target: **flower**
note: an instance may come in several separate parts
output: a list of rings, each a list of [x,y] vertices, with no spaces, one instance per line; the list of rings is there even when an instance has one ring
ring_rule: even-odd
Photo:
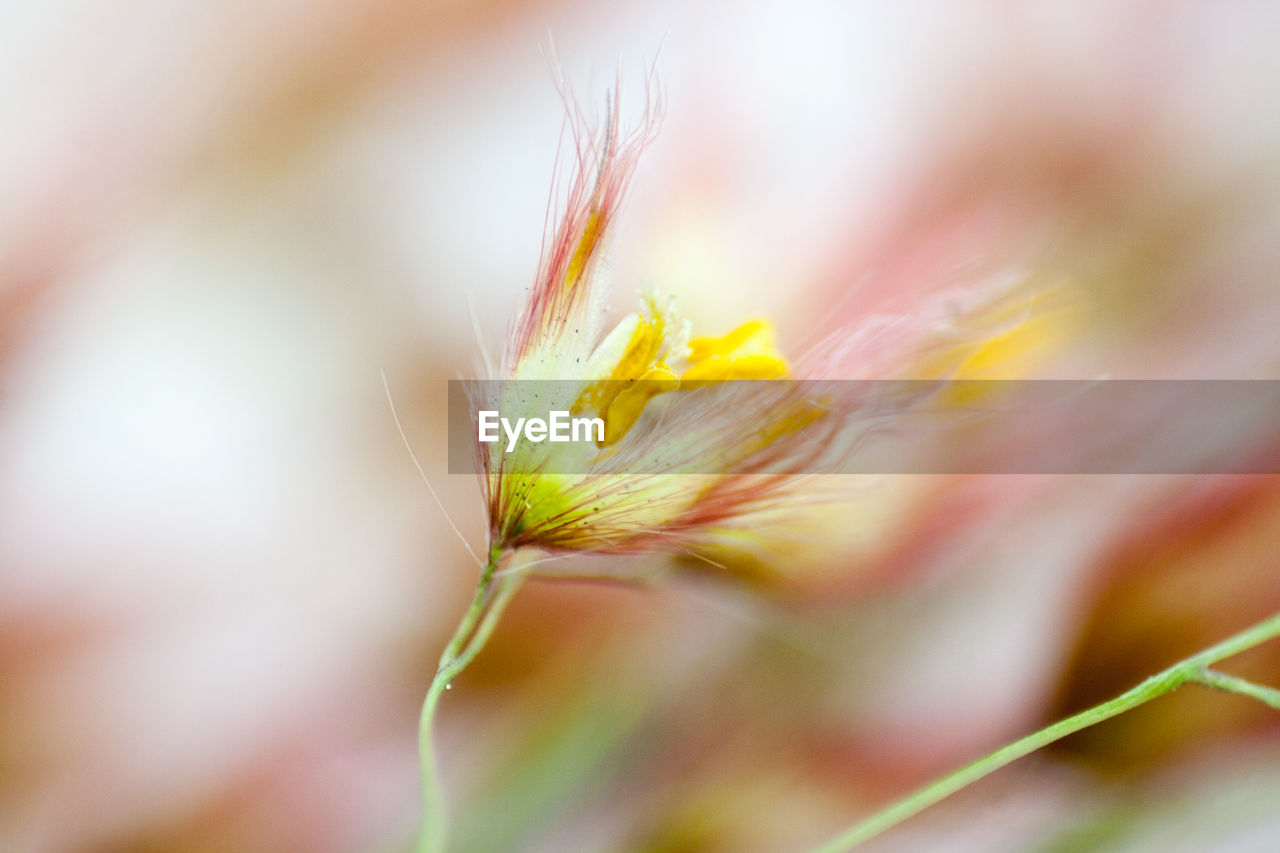
[[[720,336],[692,337],[673,300],[644,293],[636,310],[607,328],[604,304],[608,287],[604,259],[636,163],[658,127],[663,101],[650,80],[642,123],[628,135],[619,130],[621,99],[615,88],[603,126],[594,134],[570,98],[576,165],[561,219],[545,241],[536,278],[510,329],[497,382],[471,383],[473,409],[561,409],[603,421],[603,436],[594,444],[475,444],[488,513],[490,546],[498,552],[527,547],[574,553],[698,552],[715,540],[750,538],[752,522],[785,503],[817,495],[799,488],[824,460],[857,451],[877,420],[938,396],[938,388],[926,386],[889,392],[868,386],[758,381],[797,378],[820,380],[856,375],[873,378],[955,376],[973,367],[990,376],[993,364],[1019,355],[1026,347],[1017,331],[1041,315],[1013,299],[1009,280],[968,293],[952,288],[921,304],[912,317],[871,317],[833,328],[793,363],[780,351],[773,326],[765,319],[752,320]]]

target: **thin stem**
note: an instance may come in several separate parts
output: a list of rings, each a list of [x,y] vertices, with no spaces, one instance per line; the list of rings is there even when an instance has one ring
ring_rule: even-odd
[[[976,781],[1028,754],[1071,734],[1128,711],[1193,681],[1204,684],[1208,666],[1280,635],[1280,612],[1269,618],[1215,645],[1172,666],[1117,697],[1053,724],[1003,747],[952,773],[911,793],[849,829],[829,842],[815,849],[812,853],[842,853],[876,837]],[[1279,692],[1226,676],[1222,676],[1213,686],[1251,696],[1272,705],[1271,694]]]
[[[488,559],[482,570],[471,604],[439,659],[437,677],[458,655],[459,651],[471,634],[485,607],[492,581],[502,554],[501,548],[491,548]]]
[[[471,604],[441,656],[437,671],[426,693],[419,718],[419,752],[422,787],[422,820],[415,853],[442,853],[446,838],[446,817],[439,784],[434,751],[433,728],[434,717],[440,697],[455,677],[467,667],[487,642],[502,612],[520,584],[522,576],[516,575],[495,579],[495,572],[504,552],[500,547],[493,547],[483,569]]]
[[[1209,669],[1203,669],[1192,678],[1195,682],[1214,689],[1241,695],[1257,700],[1280,711],[1280,690],[1256,684],[1248,680]]]

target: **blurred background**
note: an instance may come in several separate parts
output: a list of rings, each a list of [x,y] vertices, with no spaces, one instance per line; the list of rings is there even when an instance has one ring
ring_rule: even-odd
[[[384,370],[408,434],[452,517],[477,547],[485,529],[475,480],[445,474],[445,380],[473,373],[479,351],[467,306],[493,349],[535,268],[564,109],[544,55],[549,32],[580,101],[597,104],[620,65],[634,95],[654,57],[670,104],[663,132],[641,164],[611,262],[618,312],[647,284],[675,294],[698,330],[719,335],[753,315],[774,317],[786,350],[832,314],[905,313],[943,283],[993,269],[1069,282],[1077,308],[999,368],[1019,376],[1257,378],[1280,377],[1280,4],[1183,2],[544,2],[540,0],[283,0],[264,2],[0,2],[0,851],[374,852],[404,850],[417,825],[416,713],[440,650],[468,601],[476,570],[411,465],[382,392]],[[643,586],[537,581],[524,587],[488,649],[444,698],[438,733],[459,851],[761,852],[802,850],[897,795],[1024,732],[1125,689],[1155,670],[1280,608],[1280,480],[1264,477],[894,477],[860,483],[773,554],[719,573],[699,566],[649,566]],[[878,842],[882,850],[1280,850],[1280,716],[1244,699],[1188,688],[1000,772]],[[1280,644],[1234,658],[1224,670],[1280,684]]]

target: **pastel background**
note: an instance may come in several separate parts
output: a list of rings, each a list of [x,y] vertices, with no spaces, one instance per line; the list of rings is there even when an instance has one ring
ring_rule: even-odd
[[[475,369],[479,334],[494,347],[535,268],[564,109],[544,55],[551,40],[581,102],[596,104],[618,73],[635,94],[654,57],[670,105],[662,133],[640,166],[611,262],[619,313],[649,284],[675,294],[697,328],[719,335],[754,315],[774,318],[786,350],[822,320],[910,310],[942,282],[1008,272],[1069,287],[1075,308],[1002,367],[1020,376],[1274,378],[1280,375],[1280,5],[1258,2],[622,2],[343,0],[229,2],[0,2],[0,850],[27,853],[158,851],[308,853],[404,850],[417,821],[416,714],[438,654],[468,600],[476,572],[402,446],[381,385],[384,371],[407,433],[450,514],[473,545],[485,529],[475,481],[445,473],[445,381]],[[460,851],[731,852],[803,850],[890,798],[1017,735],[1099,700],[1280,607],[1280,481],[1262,477],[990,477],[869,480],[794,532],[799,543],[731,573],[662,563],[627,566],[640,586],[539,581],[524,587],[489,648],[444,698],[438,736]],[[1280,717],[1242,699],[1187,689],[1003,771],[881,840],[879,850],[1273,850],[1280,847]],[[1229,664],[1239,674],[1280,684],[1280,648],[1264,647]]]

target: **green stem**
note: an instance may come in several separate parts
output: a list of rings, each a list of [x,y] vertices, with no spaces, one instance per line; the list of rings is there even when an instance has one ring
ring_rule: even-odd
[[[1280,612],[1216,645],[1172,666],[1117,697],[1053,724],[1003,747],[891,804],[812,852],[817,853],[842,853],[876,837],[967,786],[1022,757],[1064,737],[1130,710],[1174,690],[1187,682],[1197,682],[1243,694],[1274,705],[1276,691],[1207,670],[1209,666],[1280,635]]]
[[[1204,669],[1195,675],[1193,680],[1200,684],[1214,689],[1246,696],[1280,710],[1280,690],[1256,684],[1245,679],[1208,669]]]
[[[522,577],[519,573],[495,579],[495,572],[504,552],[500,547],[493,547],[483,569],[471,604],[441,656],[437,671],[426,693],[419,719],[419,751],[422,786],[422,820],[418,839],[415,849],[416,853],[443,853],[446,839],[446,815],[439,785],[433,741],[433,722],[439,699],[455,677],[467,667],[486,644],[503,611],[520,584]]]

